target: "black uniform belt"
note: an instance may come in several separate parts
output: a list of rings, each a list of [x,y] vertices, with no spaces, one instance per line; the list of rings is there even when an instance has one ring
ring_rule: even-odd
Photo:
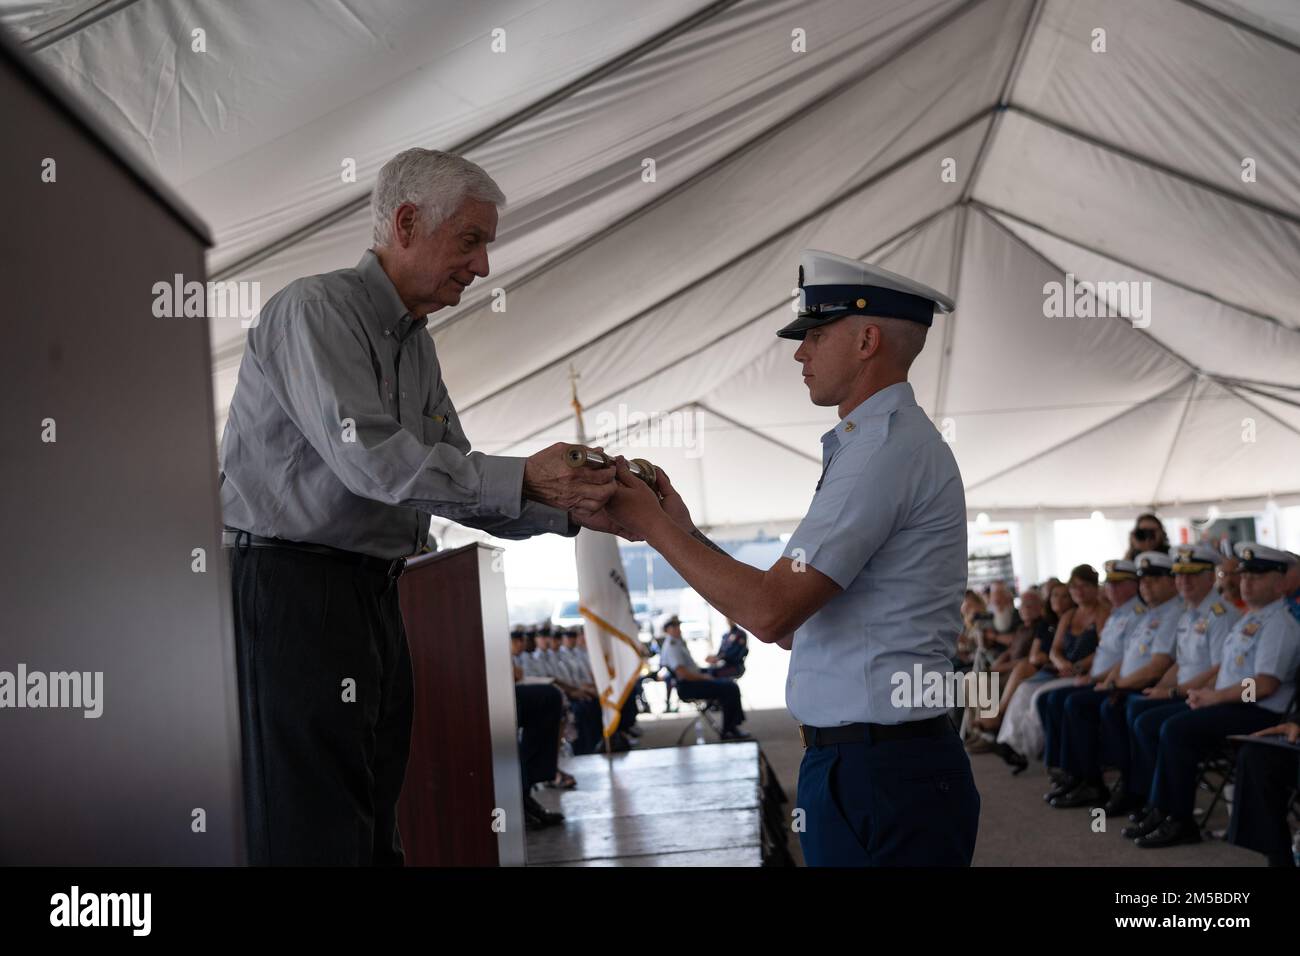
[[[877,743],[888,741],[943,736],[954,731],[950,719],[944,714],[928,719],[889,725],[869,723],[856,723],[826,728],[799,725],[799,732],[805,748],[864,742]]]
[[[401,575],[405,566],[405,558],[386,559],[307,542],[299,542],[276,538],[268,538],[240,530],[227,528],[223,531],[222,544],[223,548],[243,549],[248,547],[295,551],[326,556],[395,578]]]

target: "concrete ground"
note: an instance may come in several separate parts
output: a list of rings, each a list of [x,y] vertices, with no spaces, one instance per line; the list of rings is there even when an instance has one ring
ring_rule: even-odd
[[[1254,866],[1265,864],[1263,857],[1218,840],[1161,850],[1139,850],[1118,834],[1127,821],[1117,817],[1107,821],[1107,832],[1093,833],[1088,810],[1054,810],[1041,799],[1050,786],[1042,764],[1035,763],[1021,775],[1012,777],[1009,768],[994,754],[973,755],[971,761],[982,802],[980,828],[974,863],[978,866],[1086,866],[1119,867],[1169,866],[1173,867]],[[786,709],[750,710],[744,729],[755,736],[780,779],[793,806],[802,748],[796,727]],[[640,748],[674,746],[685,725],[693,718],[694,708],[686,704],[680,715],[642,715],[638,723],[643,731]],[[1220,808],[1212,822],[1212,829],[1221,830],[1227,827],[1227,814]],[[796,836],[790,838],[792,854],[802,863]],[[698,731],[691,732],[683,743],[694,746]],[[717,740],[711,732],[704,730],[705,741]]]

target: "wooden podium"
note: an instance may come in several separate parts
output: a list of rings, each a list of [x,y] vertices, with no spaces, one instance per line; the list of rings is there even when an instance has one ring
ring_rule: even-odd
[[[518,754],[513,672],[509,652],[507,603],[499,549],[477,544],[410,559],[399,583],[400,604],[411,654],[414,683],[414,714],[410,755],[399,805],[399,828],[408,866],[478,866],[525,865],[521,772]]]

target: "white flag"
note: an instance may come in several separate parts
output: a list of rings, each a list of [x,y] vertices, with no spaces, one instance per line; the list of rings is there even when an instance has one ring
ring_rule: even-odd
[[[618,729],[622,709],[629,695],[634,692],[642,667],[638,632],[616,536],[583,528],[576,538],[576,557],[580,613],[585,621],[585,637],[593,675],[601,703],[604,735],[608,738]]]

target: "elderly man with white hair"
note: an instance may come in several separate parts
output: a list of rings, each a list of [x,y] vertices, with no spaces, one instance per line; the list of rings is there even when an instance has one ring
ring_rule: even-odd
[[[489,274],[488,245],[494,241],[503,193],[485,171],[463,157],[411,148],[383,166],[373,192],[374,243],[355,267],[295,280],[268,301],[248,338],[221,445],[222,505],[230,558],[241,705],[249,859],[256,864],[378,864],[403,862],[395,812],[408,757],[413,701],[410,661],[395,584],[405,558],[425,547],[431,513],[511,539],[543,533],[576,534],[579,525],[616,532],[602,509],[615,488],[614,469],[572,469],[562,459],[566,446],[557,443],[525,459],[472,452],[445,384],[432,339],[425,331],[428,314],[458,304],[467,285]]]

